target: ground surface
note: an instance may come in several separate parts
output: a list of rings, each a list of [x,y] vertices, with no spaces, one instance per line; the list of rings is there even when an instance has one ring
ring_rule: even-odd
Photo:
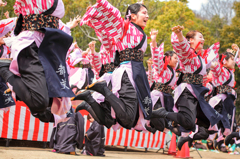
[[[0,159],[73,159],[77,158],[86,159],[94,158],[90,156],[86,156],[80,155],[80,153],[78,149],[77,152],[78,156],[61,154],[51,152],[51,149],[36,148],[22,147],[5,147],[1,146],[0,149]],[[160,158],[173,159],[174,157],[167,155],[163,154],[162,150],[157,153],[156,154],[156,150],[150,150],[146,153],[145,154],[144,149],[139,149],[131,148],[126,152],[124,152],[124,147],[107,147],[106,153],[106,159],[114,158],[115,159],[158,159]],[[199,151],[204,159],[239,159],[240,155],[232,155],[223,153],[219,153],[207,151]],[[190,150],[190,156],[194,158],[195,159],[200,159],[199,155],[198,155],[197,151],[193,150]],[[95,158],[104,158],[102,157],[94,157]],[[240,149],[237,150],[240,151]]]

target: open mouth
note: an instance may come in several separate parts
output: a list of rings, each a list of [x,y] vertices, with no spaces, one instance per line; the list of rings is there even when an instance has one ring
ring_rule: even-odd
[[[142,21],[146,23],[148,21],[149,20],[144,20]]]

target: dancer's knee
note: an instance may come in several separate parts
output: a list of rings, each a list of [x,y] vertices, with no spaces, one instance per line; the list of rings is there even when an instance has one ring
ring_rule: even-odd
[[[31,111],[34,112],[39,112],[37,113],[42,112],[44,112],[48,106],[49,104],[49,98],[39,97],[41,98],[36,98],[34,99],[33,97],[32,101],[33,105],[31,108]]]

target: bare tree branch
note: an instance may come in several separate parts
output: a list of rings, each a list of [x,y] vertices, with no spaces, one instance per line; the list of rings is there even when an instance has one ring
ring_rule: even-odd
[[[84,34],[89,38],[93,40],[98,41],[98,39],[94,37],[90,36],[89,32],[84,30],[83,28],[79,26],[79,27]]]

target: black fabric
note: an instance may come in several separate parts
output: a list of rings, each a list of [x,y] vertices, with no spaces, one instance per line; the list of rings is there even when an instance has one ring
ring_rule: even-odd
[[[23,15],[21,14],[20,14],[17,20],[16,25],[14,30],[14,34],[15,36],[19,35],[22,30],[23,19]]]
[[[139,44],[133,49],[141,49],[146,39],[146,35],[142,28],[134,23],[132,22],[131,22],[143,35],[143,37]],[[117,49],[115,56],[114,64],[115,66],[119,66],[120,64],[120,55],[118,50]]]
[[[234,122],[233,120],[234,120],[233,118],[235,114],[233,114],[235,109],[236,109],[236,108],[234,104],[235,99],[236,99],[234,95],[230,94],[227,93],[227,98],[224,100],[223,105],[223,109],[221,114],[223,115],[223,118],[221,121],[222,121],[224,127],[227,128],[231,128],[233,126]],[[227,124],[226,126],[224,121],[223,123],[223,120],[224,119],[228,121],[230,127],[227,127]]]
[[[4,50],[4,48],[2,44],[0,47],[0,59],[2,57]]]
[[[142,28],[136,24],[132,22],[131,22],[143,35],[143,37],[141,41],[135,48],[136,49],[141,49],[146,39],[146,35]]]
[[[199,55],[198,54],[198,58],[201,64],[200,67],[192,74],[199,74],[202,70],[202,64],[203,66],[202,61]]]
[[[155,87],[156,82],[154,81],[150,88],[150,91],[153,91]]]
[[[102,64],[99,74],[99,77],[103,76],[105,72],[104,65]]]
[[[105,97],[106,101],[108,101],[114,110],[116,114],[116,119],[118,123],[122,126],[127,129],[130,129],[136,125],[138,118],[138,103],[137,94],[134,88],[131,83],[130,79],[129,79],[127,74],[126,71],[123,74],[121,81],[121,88],[118,93],[119,93],[119,98],[118,98],[113,94],[110,95]]]
[[[15,105],[15,102],[11,95],[12,94],[5,94],[4,91],[8,89],[8,88],[3,78],[0,76],[0,108],[4,108],[9,107]]]
[[[178,123],[184,128],[187,130],[190,130],[195,131],[195,122],[197,114],[197,110],[198,102],[197,100],[191,93],[186,87],[176,103],[176,105],[179,111],[178,112],[178,113],[171,112],[167,115],[167,119],[171,120]]]
[[[43,67],[39,59],[38,54],[38,48],[34,42],[29,46],[22,50],[19,54],[17,59],[19,68],[19,72],[21,75],[21,77],[15,75],[10,77],[8,81],[13,87],[13,91],[15,92],[17,97],[27,105],[32,113],[39,113],[44,112],[47,107],[49,104],[49,99],[48,92],[45,75],[44,72]]]
[[[51,8],[41,14],[49,15],[52,14],[55,10],[58,4],[58,0],[54,0],[53,6]]]
[[[56,130],[58,128],[54,127],[52,131],[51,138],[50,136],[49,148],[53,148],[54,146],[54,144],[55,140],[54,142],[55,138]]]
[[[78,89],[85,89],[88,85],[88,75],[86,73],[85,81],[82,87]],[[83,71],[85,71],[84,69]]]
[[[88,68],[87,72],[88,74],[87,78],[88,76],[88,83],[89,85],[92,84],[94,77],[94,73],[91,68]]]
[[[225,129],[223,128],[229,128],[230,130],[230,124],[227,116],[227,112],[224,112],[223,111],[224,108],[224,111],[226,111],[223,105],[223,103],[221,100],[214,108],[218,113],[223,115],[223,119],[222,117],[221,121],[219,121],[217,125],[219,130],[220,128],[223,133]]]
[[[195,135],[194,133],[193,140],[206,140],[209,136],[209,134],[207,130],[203,127],[198,126],[200,127],[198,127],[198,131]]]
[[[166,119],[162,118],[154,118],[150,119],[150,125],[156,129],[160,131],[163,131],[166,125],[168,125],[165,123],[167,123]],[[160,99],[161,98],[159,98],[155,105],[154,104],[154,108],[153,109],[155,110],[162,107],[162,105]]]
[[[164,83],[167,85],[171,83],[175,75],[174,70],[173,72],[173,68],[168,65],[167,66],[172,73],[172,75],[170,79],[167,83]]]
[[[177,85],[177,86],[181,84],[183,79],[184,74],[185,73],[181,72],[178,79],[176,83]],[[202,61],[199,55],[198,56],[199,60],[201,64],[200,67],[192,74],[199,74],[202,70]],[[191,49],[192,49],[192,48],[191,47]],[[196,53],[196,52],[195,51],[195,53]]]
[[[76,113],[75,113],[73,117],[70,117],[68,121],[58,123],[55,133],[53,130],[54,135],[53,140],[54,145],[53,148],[58,152],[64,153],[75,152],[75,148],[81,149],[83,144],[84,134],[84,119],[80,113],[78,112]]]
[[[108,128],[109,128],[116,123],[115,119],[112,118],[111,113],[111,106],[109,102],[105,101],[101,103],[100,104],[95,101],[92,96],[88,96],[90,97],[87,97],[85,101],[89,104],[99,120],[100,120],[99,124],[104,125]]]
[[[226,68],[228,71],[230,75],[230,78],[222,85],[227,85],[231,82],[233,77],[232,78],[232,74],[230,70]]]
[[[48,88],[48,91],[49,97],[73,97],[75,96],[71,89],[70,89],[67,70],[66,65],[66,55],[68,50],[72,43],[73,39],[71,36],[58,29],[48,28],[41,29],[45,34],[44,38],[39,48],[38,54],[41,62],[43,66],[46,79]]]
[[[105,150],[104,145],[105,147],[105,138],[104,127],[101,125],[100,125],[95,121],[94,120],[92,124],[86,133],[87,134],[87,138],[85,135],[85,146],[87,153],[89,153],[94,156],[102,156],[104,154]]]
[[[39,119],[41,121],[46,123],[50,122],[54,123],[55,119],[54,121],[54,117],[52,113],[51,112],[51,107],[47,107],[47,108],[44,112],[40,113],[33,114],[34,117]]]
[[[164,103],[165,109],[169,112],[173,112],[174,102],[174,100],[171,94],[165,93],[163,93],[164,97]]]
[[[209,105],[209,103],[207,103],[204,99],[204,94],[206,94],[209,90],[208,88],[204,87],[201,85],[197,85],[191,84],[191,86],[196,96],[200,106],[201,111],[203,112],[202,114],[206,115],[204,116],[202,118],[200,115],[198,119],[202,119],[204,117],[204,120],[202,121],[205,121],[205,116],[206,116],[206,117],[209,121],[211,123],[211,127],[212,126],[216,124],[222,119],[222,115],[220,114]]]
[[[133,79],[135,83],[135,87],[137,94],[139,104],[142,111],[145,119],[148,120],[150,119],[152,112],[152,100],[150,94],[150,89],[147,76],[142,62],[131,61],[133,75]]]
[[[198,101],[191,93],[186,87],[185,89],[180,96],[176,104],[176,105],[178,108],[178,113],[174,113],[174,112],[168,114],[167,117],[168,119],[176,122],[180,124],[184,129],[189,130],[195,131],[195,122],[196,118],[198,119],[197,122],[198,125],[207,128],[210,126],[210,122],[209,121],[206,117],[204,113],[202,111]]]

